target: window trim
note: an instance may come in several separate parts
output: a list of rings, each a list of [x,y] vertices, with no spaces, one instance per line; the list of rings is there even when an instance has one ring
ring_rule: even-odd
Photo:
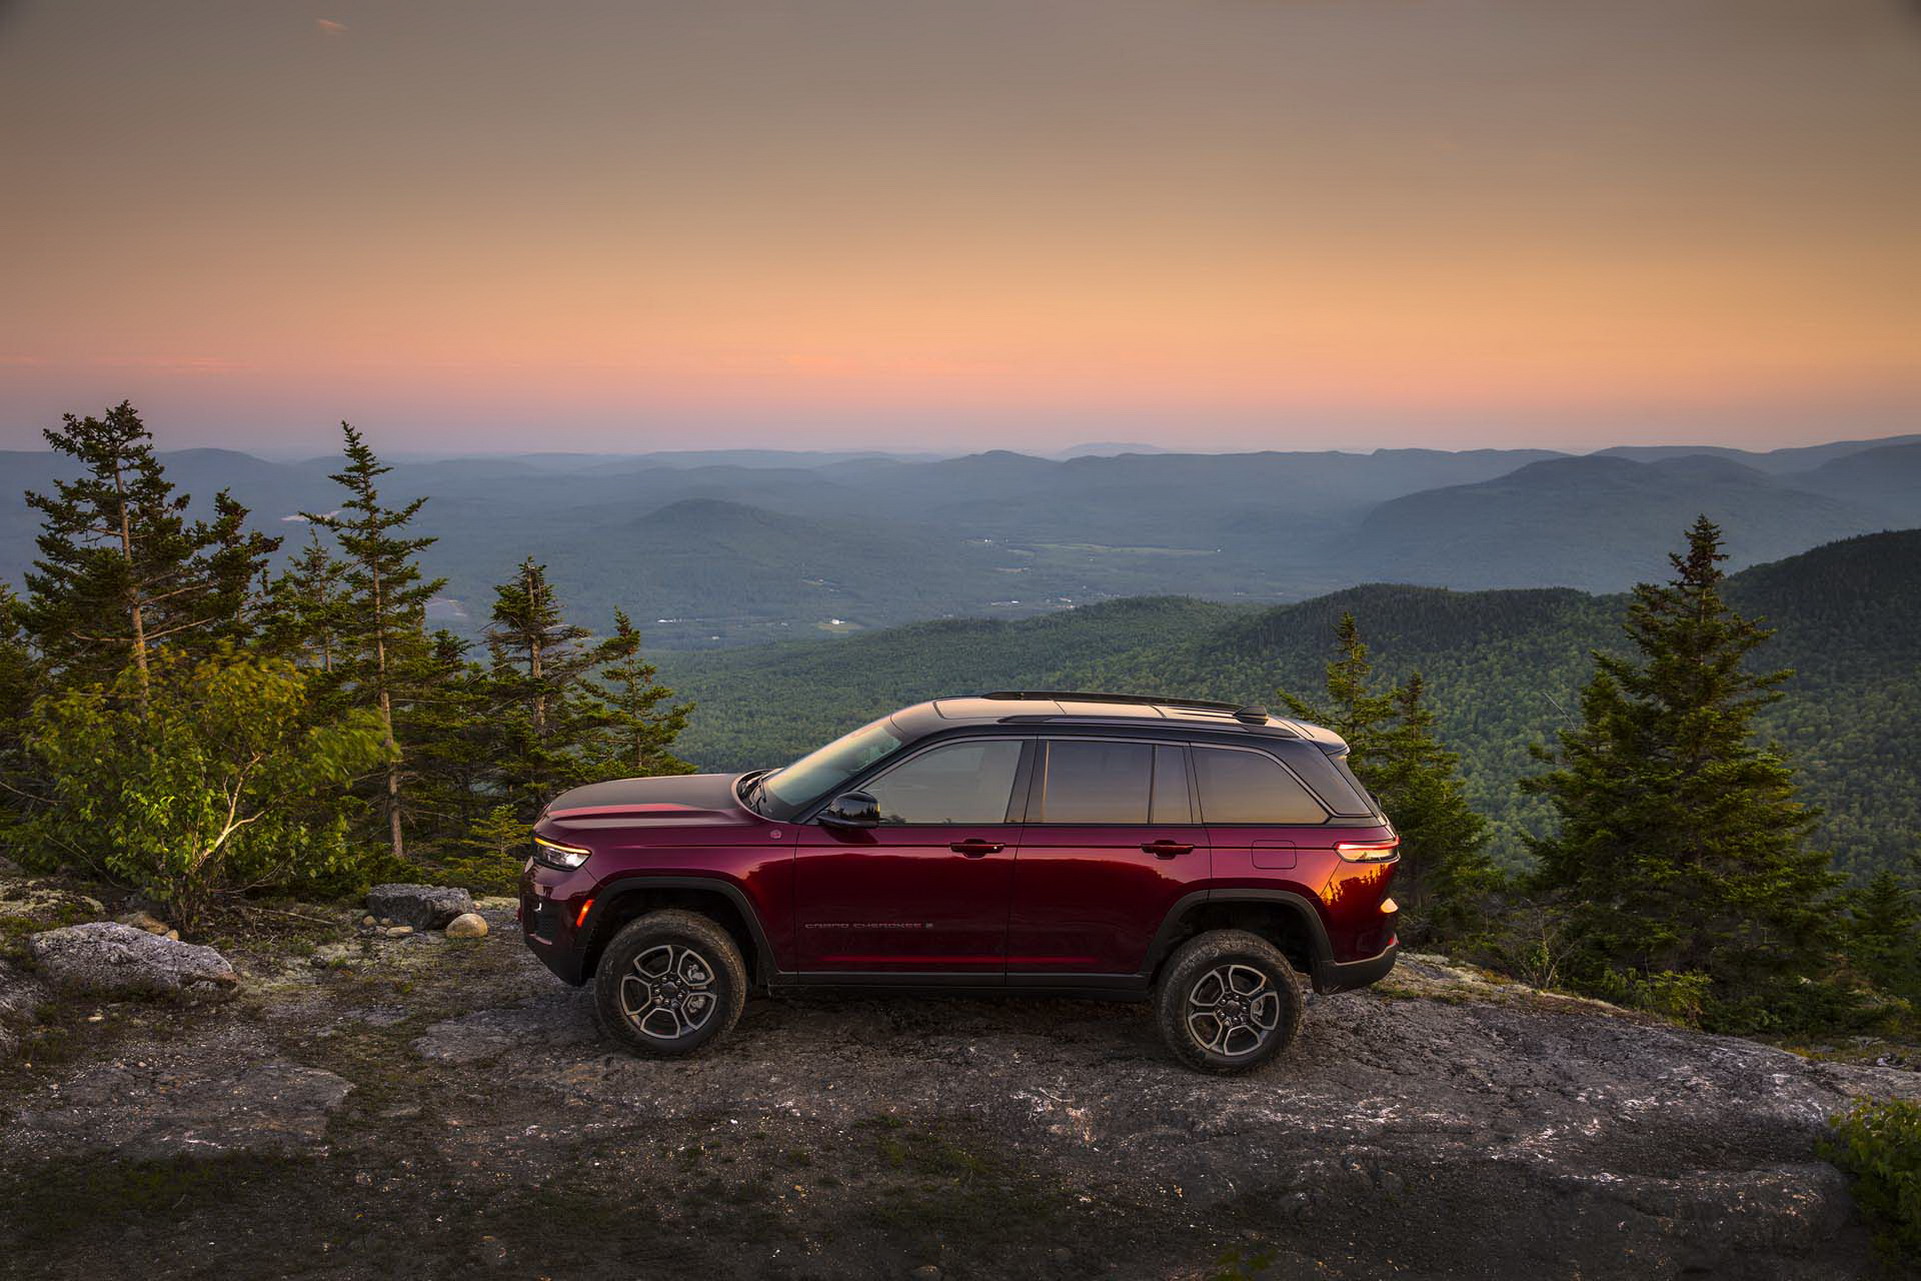
[[[1156,828],[1197,828],[1206,826],[1200,814],[1192,751],[1195,744],[1184,740],[1135,736],[1074,734],[1054,734],[1036,737],[1031,764],[1031,774],[1022,824],[1030,827],[1129,829]],[[1054,742],[1091,742],[1125,743],[1147,746],[1151,752],[1162,747],[1180,749],[1187,777],[1188,819],[1184,822],[1162,822],[1154,819],[1152,803],[1153,771],[1159,767],[1151,754],[1148,817],[1141,822],[1098,822],[1084,821],[1054,822],[1046,819],[1044,802],[1047,752]]]
[[[880,828],[888,830],[916,829],[921,830],[1017,825],[1024,822],[1025,805],[1035,751],[1034,740],[1029,736],[1005,734],[968,734],[929,741],[925,746],[908,749],[907,754],[881,762],[873,774],[849,783],[845,791],[867,791],[892,773],[942,748],[993,742],[1012,742],[1019,745],[1020,753],[1010,787],[1008,804],[1001,819],[969,822],[879,824]],[[805,821],[817,822],[818,811]],[[822,801],[822,807],[832,802],[833,796]]]
[[[1333,826],[1336,817],[1318,793],[1279,755],[1256,747],[1221,743],[1194,743],[1193,748],[1246,753],[1263,757],[1273,762],[1302,789],[1303,793],[1321,813],[1322,817],[1318,823],[1269,820],[1250,822],[1209,821],[1205,815],[1205,807],[1199,783],[1198,754],[1189,753],[1189,766],[1192,777],[1191,803],[1206,827],[1241,828],[1311,827]]]

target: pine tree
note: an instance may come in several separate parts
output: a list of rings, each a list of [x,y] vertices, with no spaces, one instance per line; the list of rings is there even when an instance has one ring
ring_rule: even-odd
[[[318,526],[310,526],[308,544],[267,587],[260,643],[268,653],[287,658],[325,678],[332,676],[345,637],[352,628],[352,603],[346,578],[348,565],[333,557],[321,540]]]
[[[1382,805],[1402,840],[1393,894],[1404,910],[1403,931],[1412,941],[1439,935],[1457,936],[1473,925],[1479,898],[1498,887],[1500,879],[1487,854],[1487,822],[1467,804],[1458,770],[1459,757],[1440,745],[1422,677],[1417,672],[1404,684],[1377,688],[1372,661],[1353,613],[1343,613],[1336,626],[1337,656],[1326,665],[1326,705],[1320,706],[1283,689],[1277,697],[1293,714],[1335,730],[1349,743],[1349,765]]]
[[[496,756],[495,787],[528,823],[552,795],[593,778],[592,745],[607,716],[590,675],[603,661],[598,647],[585,645],[592,632],[566,621],[543,566],[528,558],[518,568],[513,579],[499,585],[486,636],[492,661],[490,680],[497,703],[491,721]]]
[[[21,814],[44,794],[27,746],[31,712],[35,699],[46,691],[44,668],[30,646],[20,622],[22,603],[6,584],[0,582],[0,816],[9,817]]]
[[[192,605],[205,624],[197,634],[205,639],[199,648],[204,655],[222,644],[241,646],[253,640],[266,607],[266,593],[262,588],[269,560],[280,547],[283,539],[248,529],[249,510],[223,489],[214,496],[214,519],[206,528],[208,547],[204,562],[206,589]]]
[[[1731,610],[1721,597],[1722,532],[1704,516],[1689,530],[1686,554],[1671,555],[1672,581],[1636,586],[1624,625],[1634,656],[1595,655],[1596,672],[1580,697],[1582,724],[1559,735],[1558,751],[1539,753],[1553,768],[1523,785],[1550,802],[1560,821],[1555,835],[1530,839],[1544,882],[1567,901],[1577,979],[1632,984],[1683,975],[1706,975],[1727,1027],[1752,1016],[1732,1011],[1774,985],[1813,972],[1833,934],[1829,856],[1805,845],[1817,813],[1796,800],[1792,770],[1775,747],[1755,742],[1755,719],[1791,672],[1750,672],[1744,662],[1772,633]]]
[[[673,697],[673,691],[656,680],[657,668],[641,658],[641,635],[624,611],[615,609],[615,633],[602,644],[599,655],[606,664],[601,673],[607,716],[601,747],[602,774],[631,777],[692,772],[693,767],[667,750],[686,726],[693,704],[661,706]]]
[[[1395,722],[1379,736],[1366,781],[1382,800],[1401,839],[1402,865],[1395,881],[1395,896],[1408,908],[1409,937],[1460,937],[1479,923],[1486,896],[1499,888],[1502,879],[1487,852],[1488,822],[1468,804],[1459,772],[1459,755],[1444,748],[1436,735],[1434,714],[1427,704],[1425,682],[1417,672],[1394,692]]]
[[[245,512],[223,509],[221,533],[186,518],[189,496],[176,493],[154,453],[151,436],[130,404],[124,401],[101,418],[64,415],[62,427],[43,432],[52,450],[80,462],[84,470],[78,480],[56,480],[52,495],[29,492],[25,500],[43,516],[38,558],[26,581],[31,597],[22,622],[41,652],[67,685],[107,683],[128,666],[136,672],[135,695],[144,699],[152,650],[162,641],[188,631],[208,631],[221,617],[223,582],[208,559],[208,549],[224,536],[254,552],[241,530]]]
[[[404,736],[416,785],[410,808],[418,828],[441,848],[462,842],[479,814],[489,803],[499,748],[495,691],[489,671],[470,659],[471,643],[442,628],[432,633],[428,658],[422,667],[404,723]]]
[[[376,709],[385,734],[388,758],[381,801],[393,855],[405,854],[403,785],[408,766],[396,726],[431,654],[425,630],[426,603],[445,586],[446,579],[423,579],[417,555],[436,541],[433,537],[406,536],[405,532],[427,499],[419,497],[397,508],[382,504],[377,481],[392,468],[382,464],[354,427],[343,422],[345,468],[331,477],[349,494],[338,512],[322,515],[306,513],[307,520],[333,533],[349,566],[344,577],[350,592],[349,619],[338,673],[356,703]]]
[[[1886,867],[1848,895],[1847,952],[1856,966],[1882,989],[1914,999],[1921,999],[1921,891],[1897,870]]]
[[[1336,624],[1337,656],[1325,665],[1326,704],[1318,706],[1285,690],[1278,691],[1278,699],[1292,714],[1335,731],[1349,743],[1349,765],[1365,780],[1369,756],[1377,748],[1377,741],[1394,715],[1394,691],[1373,689],[1373,666],[1353,612],[1344,612]]]

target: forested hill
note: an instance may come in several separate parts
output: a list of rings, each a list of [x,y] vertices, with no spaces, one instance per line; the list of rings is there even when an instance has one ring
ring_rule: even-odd
[[[1277,686],[1317,691],[1335,621],[1344,610],[1355,613],[1384,675],[1426,674],[1448,743],[1462,752],[1473,801],[1497,823],[1499,855],[1519,859],[1518,831],[1541,816],[1514,786],[1533,766],[1526,747],[1570,721],[1595,648],[1617,648],[1624,598],[1561,589],[1467,592],[1372,584],[1280,607],[1225,606],[1177,598],[1133,599],[1025,621],[962,620],[909,626],[840,639],[668,657],[669,679],[701,705],[684,743],[685,755],[708,768],[739,768],[785,760],[853,725],[906,702],[957,691],[1012,687],[1108,689],[1267,702]],[[1765,718],[1799,767],[1808,796],[1828,809],[1820,833],[1851,870],[1894,863],[1921,844],[1921,756],[1913,732],[1921,717],[1921,529],[1852,538],[1733,575],[1728,593],[1742,611],[1764,616],[1779,632],[1762,653],[1766,662],[1798,669],[1784,699]]]

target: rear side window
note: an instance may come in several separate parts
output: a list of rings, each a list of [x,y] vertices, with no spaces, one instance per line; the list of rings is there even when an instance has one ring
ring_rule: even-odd
[[[1196,746],[1192,748],[1203,820],[1212,824],[1318,825],[1326,822],[1327,814],[1300,782],[1273,758],[1260,752]]]
[[[1028,821],[1055,824],[1185,824],[1193,822],[1184,749],[1173,745],[1094,740],[1051,740],[1045,744],[1038,811]]]
[[[1089,740],[1083,741],[1061,740],[1048,742],[1042,793],[1041,822],[1060,824],[1147,824],[1149,816],[1154,753],[1152,744]]]
[[[902,763],[875,781],[867,789],[878,801],[883,825],[938,824],[997,824],[1006,822],[1013,783],[1018,768],[1022,745],[1015,740],[985,740],[956,743],[931,749]]]

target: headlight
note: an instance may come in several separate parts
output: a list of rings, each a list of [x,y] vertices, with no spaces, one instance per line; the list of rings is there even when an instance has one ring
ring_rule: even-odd
[[[534,840],[534,861],[549,867],[561,870],[574,870],[584,865],[591,856],[591,850],[553,842],[535,835]]]

